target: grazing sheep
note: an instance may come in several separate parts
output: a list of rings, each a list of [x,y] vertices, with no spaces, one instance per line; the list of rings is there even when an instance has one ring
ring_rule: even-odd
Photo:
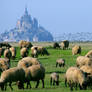
[[[86,65],[91,66],[92,64],[92,59],[84,56],[78,56],[76,60],[76,63],[77,67],[82,67],[80,66]]]
[[[37,46],[33,46],[32,48],[31,46],[31,56],[34,57],[38,57],[38,53]]]
[[[22,58],[27,57],[28,53],[27,47],[26,49],[25,47],[20,50],[20,55],[21,53]]]
[[[49,54],[46,48],[41,46],[38,46],[37,48],[38,54],[45,56],[43,55],[49,55]]]
[[[77,45],[75,45],[72,49],[72,53],[73,55],[80,54],[81,54],[81,47]]]
[[[92,58],[92,50],[91,50],[84,56],[91,58]]]
[[[31,42],[27,42],[27,41],[22,40],[20,41],[19,42],[19,47],[22,48],[26,47],[27,48],[31,48],[33,45],[32,46]]]
[[[61,44],[61,47],[64,49],[62,50],[67,49],[68,49],[69,45],[69,41],[68,40],[64,40]]]
[[[29,84],[31,89],[30,81],[37,81],[37,83],[35,87],[36,88],[38,88],[39,84],[39,81],[42,80],[42,88],[44,88],[44,83],[45,73],[45,69],[42,65],[38,64],[39,65],[33,65],[29,67],[24,69],[26,74],[26,78],[27,86],[28,89]],[[20,88],[21,88],[23,84],[21,86],[20,81],[18,85]]]
[[[54,49],[59,48],[61,47],[59,45],[56,41],[53,45],[53,47]]]
[[[10,44],[6,42],[3,42],[1,43],[0,44],[1,49],[4,45],[6,48],[10,48],[12,46]]]
[[[74,87],[77,89],[78,84],[81,90],[82,89],[86,89],[87,87],[87,74],[82,71],[76,67],[71,67],[66,71],[65,80],[65,86],[67,86],[67,82],[68,83],[71,90],[73,90],[73,86]]]
[[[26,68],[30,66],[40,64],[40,63],[37,58],[27,57],[24,58],[19,61],[17,66],[19,67]]]
[[[12,58],[13,60],[16,56],[16,49],[13,47],[11,47],[10,50],[12,54]]]
[[[88,76],[87,80],[88,78],[88,87],[91,87],[92,89],[92,66],[89,66],[85,65],[80,68],[82,71],[87,73],[88,74],[87,78]]]
[[[54,74],[53,72],[50,76],[50,83],[52,86],[52,81],[54,86],[56,82],[57,87],[59,84],[59,74],[58,74],[54,72]]]
[[[61,59],[56,60],[56,68],[59,64],[59,67],[63,66],[63,68],[65,64],[65,60],[61,58]]]
[[[8,49],[7,48],[4,52],[4,57],[10,59],[12,55],[10,50]]]
[[[9,59],[7,58],[0,58],[0,70],[1,72],[6,70],[10,68],[9,61]]]
[[[13,89],[11,85],[13,81],[14,82],[21,81],[19,82],[24,83],[25,79],[25,73],[24,69],[16,67],[12,68],[11,68],[7,70],[2,72],[0,80],[0,84],[1,90],[6,90],[7,86],[7,84],[8,82],[11,89],[12,91]]]

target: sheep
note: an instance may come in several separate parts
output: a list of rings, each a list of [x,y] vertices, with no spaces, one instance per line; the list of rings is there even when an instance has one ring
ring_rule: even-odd
[[[45,56],[43,55],[49,55],[49,54],[46,48],[41,46],[38,46],[37,48],[38,54]]]
[[[4,52],[4,56],[5,58],[9,58],[10,59],[12,55],[10,50],[8,49],[7,48]]]
[[[41,46],[34,46],[32,47],[31,48],[31,53],[32,51],[31,56],[34,57],[38,57],[38,55],[49,55],[49,54],[46,48],[45,48]]]
[[[29,84],[31,89],[30,81],[36,81],[37,83],[35,87],[36,88],[38,88],[39,84],[39,81],[42,80],[42,88],[44,88],[44,83],[45,73],[45,69],[42,65],[38,64],[39,65],[33,65],[29,67],[24,69],[26,74],[26,76],[25,76],[27,84],[27,88],[28,88]],[[23,84],[21,85],[19,81],[18,87],[20,87],[21,88]]]
[[[21,53],[22,58],[27,57],[28,53],[27,47],[26,49],[25,47],[20,50],[20,55]]]
[[[27,41],[22,40],[20,41],[19,42],[19,47],[22,48],[26,47],[27,48],[31,48],[33,45],[32,46],[31,42],[27,42]]]
[[[54,86],[56,82],[57,87],[59,84],[59,74],[58,74],[54,72],[54,74],[53,72],[50,76],[50,85],[52,85],[52,81]]]
[[[65,60],[61,58],[61,59],[56,60],[56,67],[57,67],[59,63],[59,67],[63,66],[63,68],[65,64]]]
[[[84,56],[91,58],[92,58],[92,50],[91,50]]]
[[[92,66],[85,65],[80,68],[82,71],[87,73],[88,75],[88,86],[92,88]]]
[[[12,82],[15,82],[20,81],[22,83],[26,82],[25,81],[25,73],[24,69],[16,67],[12,67],[14,68],[11,68],[2,72],[0,80],[0,84],[1,90],[6,90],[7,86],[7,84],[8,82],[11,89],[12,90],[13,90],[12,85],[11,86]]]
[[[6,42],[3,42],[1,43],[0,44],[1,49],[4,45],[6,48],[10,48],[12,46],[10,44]]]
[[[92,64],[92,59],[84,56],[78,56],[76,60],[76,63],[77,67],[82,67],[80,66],[86,65],[91,66]]]
[[[72,53],[73,55],[80,54],[81,54],[81,47],[77,45],[75,45],[72,49]]]
[[[38,57],[38,53],[37,46],[33,46],[32,48],[31,46],[31,56],[34,57]]]
[[[53,44],[53,48],[56,48],[54,49],[59,48],[60,48],[59,44],[56,42]]]
[[[87,87],[87,73],[85,73],[76,67],[71,67],[66,71],[65,78],[65,86],[67,86],[67,82],[68,83],[71,90],[73,90],[73,87],[76,87],[76,90],[78,85],[79,85],[80,89],[86,89]]]
[[[10,68],[9,61],[9,59],[7,58],[0,58],[0,70],[1,72],[6,70]]]
[[[12,54],[12,58],[13,60],[16,56],[16,49],[13,47],[11,47],[10,50]]]
[[[68,40],[64,40],[63,42],[62,40],[61,47],[64,49],[62,50],[67,49],[68,49],[69,45],[69,41]]]
[[[26,57],[22,59],[18,62],[17,66],[19,67],[26,68],[30,66],[40,64],[40,61],[36,58],[28,57]]]

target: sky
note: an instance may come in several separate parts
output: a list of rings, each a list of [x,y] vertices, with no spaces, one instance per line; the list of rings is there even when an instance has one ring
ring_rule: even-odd
[[[68,33],[85,32],[92,32],[92,0],[0,0],[0,33],[5,32],[3,31],[9,30],[15,27],[16,25],[17,20],[24,14],[25,7],[27,6],[29,14],[34,18],[34,16],[38,20],[40,25],[42,26],[54,35],[58,35],[64,33]]]

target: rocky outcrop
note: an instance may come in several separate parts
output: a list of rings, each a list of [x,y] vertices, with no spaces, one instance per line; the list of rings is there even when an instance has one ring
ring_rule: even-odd
[[[40,27],[36,18],[33,18],[33,20],[29,14],[28,15],[27,9],[25,9],[25,13],[24,14],[20,19],[20,20],[17,21],[16,27],[12,29],[9,31],[5,32],[0,35],[0,40],[2,37],[2,41],[17,41],[21,40],[34,41],[53,41],[53,37],[50,32],[49,32],[44,28],[41,26]]]

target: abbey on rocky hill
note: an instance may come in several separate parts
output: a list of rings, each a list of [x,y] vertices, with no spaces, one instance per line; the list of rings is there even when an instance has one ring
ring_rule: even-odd
[[[25,10],[24,14],[17,22],[16,27],[12,29],[9,31],[5,32],[1,34],[0,40],[5,41],[17,41],[21,40],[34,41],[36,42],[41,41],[53,41],[53,37],[51,33],[47,31],[44,27],[40,26],[37,19],[36,18],[32,18],[30,14],[29,15],[26,7]]]

